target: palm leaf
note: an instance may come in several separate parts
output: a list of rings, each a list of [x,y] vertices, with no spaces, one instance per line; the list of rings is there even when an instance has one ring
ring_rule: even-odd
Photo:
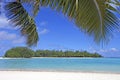
[[[29,30],[26,24],[32,25],[33,23],[35,27],[34,21],[34,19],[30,17],[21,4],[22,3],[31,4],[32,8],[33,6],[32,12],[33,10],[33,15],[36,16],[41,6],[42,7],[50,7],[50,8],[63,13],[66,16],[73,22],[83,31],[89,35],[94,37],[94,39],[97,43],[101,43],[108,42],[109,40],[112,36],[113,31],[116,29],[118,29],[119,24],[119,20],[114,13],[117,12],[119,12],[110,4],[114,4],[114,1],[110,0],[20,0],[21,2],[16,4],[20,4],[18,5],[10,4],[6,5],[8,6],[8,16],[12,16],[8,18],[11,20],[11,21],[16,23],[16,26],[20,25],[22,29],[21,29],[23,33],[24,31],[24,29],[29,31],[25,31],[25,34],[30,34],[28,33],[34,32],[35,35],[36,30],[35,28],[35,33],[33,30]],[[34,43],[34,41],[30,36],[32,35],[29,35],[28,40],[29,40],[28,43],[30,42]],[[27,18],[23,19],[25,15],[23,14],[21,14],[21,10],[26,12],[25,13]],[[18,12],[16,13],[14,13],[14,10]],[[37,37],[35,40],[36,41],[37,41]],[[119,0],[114,0],[117,1]],[[23,18],[20,18],[21,17]]]
[[[20,2],[26,4],[31,6],[29,7],[33,7],[30,9],[32,9],[31,13],[34,18],[38,13],[40,9],[41,4],[40,3],[41,0],[20,0]]]
[[[31,18],[27,12],[23,7],[21,3],[17,2],[9,2],[5,7],[5,8],[7,12],[7,17],[11,20],[9,21],[15,24],[15,26],[19,26],[22,34],[27,37],[27,44],[30,46],[36,44],[37,44],[38,38],[38,34],[36,28],[35,22],[34,22],[33,18]]]
[[[48,6],[55,10],[62,12],[65,16],[67,16],[81,29],[89,35],[94,37],[94,40],[98,43],[103,42],[101,43],[105,42],[109,42],[108,41],[112,36],[112,32],[116,29],[118,29],[119,20],[118,19],[114,13],[113,11],[117,12],[117,11],[114,7],[110,5],[110,1],[112,0],[41,0],[40,3],[41,5]]]
[[[38,14],[41,4],[40,5],[40,0],[36,0],[35,2],[34,0],[33,11],[33,15],[34,17]]]

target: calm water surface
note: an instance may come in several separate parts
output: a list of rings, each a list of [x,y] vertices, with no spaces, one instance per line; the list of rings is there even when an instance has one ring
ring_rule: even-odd
[[[39,58],[23,59],[7,59],[1,58],[0,61],[0,70],[28,70],[43,71],[73,71],[80,72],[78,71],[87,72],[101,72],[116,73],[120,73],[120,58]]]

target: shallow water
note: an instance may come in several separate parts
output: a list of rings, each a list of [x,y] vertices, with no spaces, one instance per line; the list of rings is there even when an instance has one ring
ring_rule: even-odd
[[[15,59],[1,58],[0,61],[0,70],[28,70],[43,71],[69,71],[84,72],[101,72],[116,73],[120,73],[120,58],[38,58],[22,59]]]

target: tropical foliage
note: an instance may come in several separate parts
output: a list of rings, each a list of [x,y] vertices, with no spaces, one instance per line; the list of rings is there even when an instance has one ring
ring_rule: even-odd
[[[32,50],[25,47],[15,47],[17,48],[13,48],[9,50],[5,53],[4,57],[17,58],[23,58],[38,57],[103,57],[97,53],[90,53],[86,51],[80,51],[82,52],[78,51],[64,51],[60,50],[62,51],[48,50],[38,50],[35,52]]]
[[[34,55],[34,51],[30,49],[29,49],[26,47],[15,47],[17,48],[13,48],[7,51],[4,56],[5,57],[18,58],[29,58],[33,56]]]
[[[86,51],[62,51],[48,50],[37,50],[34,56],[37,57],[103,57],[97,53],[90,53]]]
[[[15,24],[15,26],[19,26],[22,34],[27,37],[27,44],[30,46],[38,43],[36,42],[39,40],[36,26],[36,22],[34,20],[40,10],[41,7],[49,7],[54,10],[60,12],[61,12],[70,19],[70,21],[74,23],[83,31],[89,35],[94,37],[94,39],[97,43],[101,43],[108,42],[111,37],[112,37],[112,33],[114,30],[119,28],[119,20],[115,14],[115,13],[119,13],[115,6],[120,5],[117,3],[120,3],[119,0],[9,0],[12,2],[7,2],[5,8],[5,9],[7,12],[7,16],[11,22]],[[30,5],[31,7],[29,11],[25,10],[28,9],[23,6],[26,5]]]

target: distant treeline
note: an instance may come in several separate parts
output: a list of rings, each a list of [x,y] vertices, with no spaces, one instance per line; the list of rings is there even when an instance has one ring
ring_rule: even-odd
[[[4,57],[19,58],[23,58],[38,57],[102,57],[100,54],[96,53],[90,53],[86,51],[64,51],[60,50],[62,51],[50,50],[40,50],[34,51],[26,47],[15,47],[17,48],[13,48],[9,50],[5,53]]]

